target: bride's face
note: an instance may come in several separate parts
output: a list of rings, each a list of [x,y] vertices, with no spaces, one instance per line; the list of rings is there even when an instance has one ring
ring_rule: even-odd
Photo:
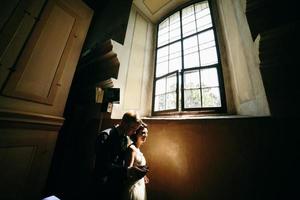
[[[137,134],[137,142],[141,144],[145,143],[148,136],[148,130],[149,129],[145,128],[138,133]]]

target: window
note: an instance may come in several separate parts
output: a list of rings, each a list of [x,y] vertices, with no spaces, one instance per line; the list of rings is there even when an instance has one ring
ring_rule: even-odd
[[[208,112],[224,112],[226,108],[224,95],[224,91],[218,47],[215,35],[214,24],[212,18],[210,6],[208,1],[202,1],[183,8],[166,18],[158,24],[156,52],[155,71],[154,77],[153,114],[170,113],[176,112],[181,113],[189,113],[189,111]]]

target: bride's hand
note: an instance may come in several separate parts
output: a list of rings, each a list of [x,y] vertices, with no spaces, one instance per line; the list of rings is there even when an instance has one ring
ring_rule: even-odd
[[[149,178],[146,176],[144,176],[145,185],[146,184],[150,183],[149,182]]]

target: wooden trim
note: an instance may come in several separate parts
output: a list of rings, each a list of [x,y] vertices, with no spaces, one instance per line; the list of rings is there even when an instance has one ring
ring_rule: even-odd
[[[50,115],[40,114],[28,112],[17,111],[4,109],[0,109],[0,126],[2,126],[6,123],[18,123],[36,125],[44,125],[49,126],[55,129],[58,129],[63,125],[64,119],[63,117],[54,116]]]

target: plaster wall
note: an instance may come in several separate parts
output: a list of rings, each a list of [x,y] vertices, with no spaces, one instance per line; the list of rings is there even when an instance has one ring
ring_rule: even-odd
[[[154,26],[147,18],[143,16],[133,4],[132,6],[125,38],[124,45],[118,43],[113,40],[113,51],[117,53],[120,64],[119,75],[117,80],[114,80],[114,87],[120,88],[120,104],[114,104],[113,107],[112,118],[121,118],[124,112],[128,110],[136,110],[143,116],[149,116],[151,112],[152,94],[152,85],[154,69],[153,49],[154,41]]]
[[[274,199],[277,193],[273,191],[275,187],[282,185],[277,178],[282,165],[279,165],[281,157],[279,156],[280,148],[280,138],[272,119],[264,117],[258,117],[254,118],[185,119],[171,119],[167,120],[159,119],[142,119],[148,124],[149,130],[147,141],[141,149],[146,158],[150,170],[148,174],[150,181],[147,186],[147,191],[148,199],[157,199],[196,200],[200,199],[211,200],[219,200]],[[114,124],[119,123],[119,120],[112,120],[104,119],[102,129],[108,128]],[[274,163],[279,163],[275,167]]]
[[[230,82],[231,84],[236,113],[240,115],[261,116],[269,116],[270,112],[259,68],[258,46],[259,42],[259,38],[254,42],[253,42],[245,13],[246,5],[245,0],[236,1],[234,0],[219,0],[217,5],[221,23],[221,27],[224,40],[227,58],[227,63],[230,75],[225,82]]]

